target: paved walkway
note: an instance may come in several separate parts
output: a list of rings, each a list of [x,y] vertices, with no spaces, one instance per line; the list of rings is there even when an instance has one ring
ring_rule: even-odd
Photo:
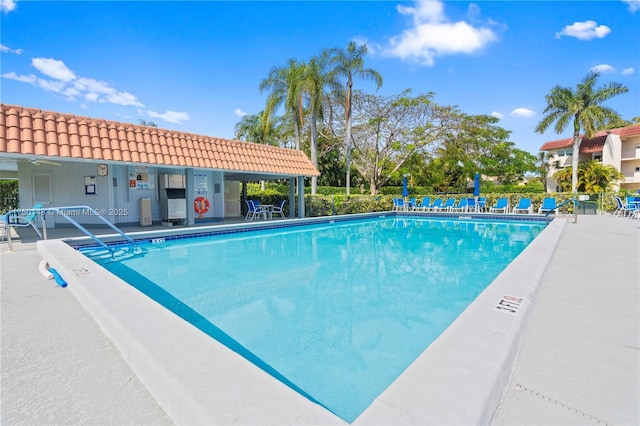
[[[593,424],[640,425],[640,292],[640,221],[608,216],[579,216],[577,224],[568,223],[548,270],[539,302],[519,356],[506,396],[494,420],[494,425],[589,425]]]
[[[608,216],[579,216],[579,224],[568,223],[547,274],[536,311],[503,401],[494,421],[495,425],[607,424],[620,425],[640,425],[640,293],[640,222]],[[14,252],[8,254],[6,241],[0,247],[2,329],[1,340],[1,424],[169,424],[173,423],[132,372],[119,353],[71,293],[44,279],[37,270],[40,258],[35,249],[34,238],[22,229],[20,239],[14,239]]]

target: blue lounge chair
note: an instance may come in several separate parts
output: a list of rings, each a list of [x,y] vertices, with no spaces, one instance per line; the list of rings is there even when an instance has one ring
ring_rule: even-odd
[[[546,213],[554,213],[557,206],[557,203],[556,198],[550,197],[545,197],[541,206],[539,207],[538,212],[539,214]]]
[[[478,205],[475,198],[467,198],[467,207],[466,211],[469,212],[477,212],[478,210]]]
[[[448,198],[447,200],[435,209],[433,210],[440,211],[450,211],[451,207],[454,206],[455,202],[455,199],[451,198]]]
[[[531,204],[531,199],[529,198],[520,198],[517,205],[512,209],[513,213],[530,213],[532,205]]]
[[[431,200],[430,197],[423,197],[423,198],[420,205],[414,209],[419,210],[426,210],[429,205]]]
[[[393,211],[402,211],[406,210],[405,203],[403,198],[394,198],[393,201],[394,205],[393,206]]]
[[[495,205],[491,207],[490,208],[490,212],[493,213],[501,212],[504,213],[508,213],[508,198],[504,197],[500,198],[498,198]]]
[[[463,212],[467,210],[467,206],[468,200],[465,198],[463,198],[459,200],[458,204],[450,207],[450,211],[458,211]]]
[[[28,209],[30,210],[16,211],[11,211],[6,214],[3,219],[3,230],[4,232],[3,237],[10,231],[10,227],[32,227],[40,238],[43,238],[41,231],[38,228],[36,224],[36,219],[39,212],[34,210]],[[41,209],[43,208],[42,204],[38,203],[31,208],[34,209]]]
[[[432,204],[426,207],[426,210],[431,210],[435,211],[439,209],[441,207],[443,200],[440,198],[438,198],[434,200]]]

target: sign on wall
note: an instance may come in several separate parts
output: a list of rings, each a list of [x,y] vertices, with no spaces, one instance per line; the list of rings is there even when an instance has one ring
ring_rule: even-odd
[[[194,173],[194,189],[196,195],[208,195],[208,175],[203,173]]]

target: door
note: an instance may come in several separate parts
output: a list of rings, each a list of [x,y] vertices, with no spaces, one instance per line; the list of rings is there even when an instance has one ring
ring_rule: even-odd
[[[41,172],[32,174],[33,192],[33,201],[32,205],[39,203],[45,208],[48,207],[53,207],[54,203],[53,202],[51,179],[51,173],[43,173]],[[50,219],[46,221],[48,228],[53,228],[55,221],[53,215],[49,214]]]

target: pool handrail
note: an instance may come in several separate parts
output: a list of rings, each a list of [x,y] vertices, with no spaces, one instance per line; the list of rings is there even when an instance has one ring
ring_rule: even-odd
[[[550,214],[554,211],[556,211],[561,207],[569,203],[569,202],[573,202],[574,204],[574,223],[577,223],[577,214],[578,200],[575,198],[570,198],[555,206],[545,213],[545,218],[547,223],[548,223],[548,219]]]
[[[114,250],[83,226],[66,214],[64,210],[83,210],[88,211],[115,231],[132,245],[135,250],[139,249],[137,243],[113,224],[107,220],[95,210],[88,206],[67,206],[63,207],[54,207],[30,209],[28,211],[38,212],[42,215],[44,239],[47,239],[46,230],[46,212],[55,212],[59,214],[69,222],[101,246],[111,253],[112,258],[115,254]],[[12,251],[10,234],[9,232],[7,241],[9,246],[9,250]],[[17,209],[9,212],[6,214],[22,212],[25,209]]]

